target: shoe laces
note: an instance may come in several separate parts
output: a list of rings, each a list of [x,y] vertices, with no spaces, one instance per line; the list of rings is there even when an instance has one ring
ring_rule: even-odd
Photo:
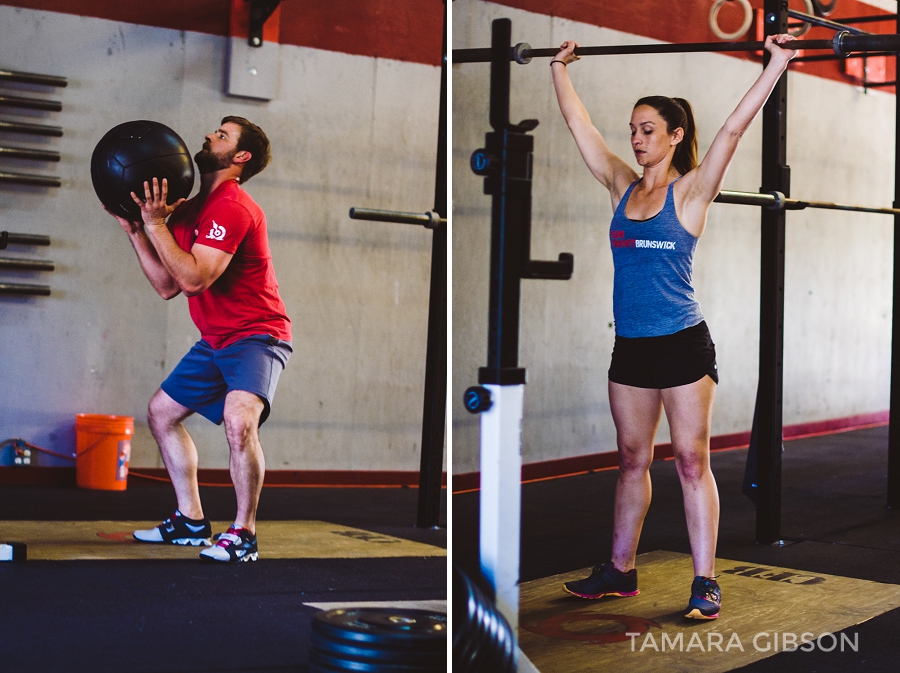
[[[700,582],[699,582],[695,593],[696,597],[718,602],[720,594],[720,589],[716,581],[716,577],[702,577]]]
[[[233,544],[237,544],[241,542],[240,532],[243,528],[236,528],[232,525],[227,531],[220,536],[216,545],[225,548]]]
[[[179,511],[181,510],[176,510],[172,515],[163,522],[163,525],[173,524],[177,518],[182,518],[185,516]]]

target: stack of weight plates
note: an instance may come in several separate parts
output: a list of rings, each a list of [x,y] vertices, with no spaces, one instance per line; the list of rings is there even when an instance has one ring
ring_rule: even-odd
[[[349,608],[319,612],[313,617],[308,671],[315,673],[343,673],[349,671],[369,673],[445,673],[447,669],[447,619],[445,614],[423,610],[384,608]]]
[[[452,654],[453,660],[453,671],[464,671],[468,673],[513,673],[517,670],[518,650],[513,632],[508,623],[493,603],[481,590],[458,566],[454,565],[452,590],[453,630]]]

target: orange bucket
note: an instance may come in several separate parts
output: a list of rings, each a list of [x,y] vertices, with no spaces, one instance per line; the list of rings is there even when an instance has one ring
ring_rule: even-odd
[[[131,446],[134,429],[133,417],[108,415],[77,414],[75,423],[76,435],[76,482],[79,487],[93,489],[122,491],[126,489]]]

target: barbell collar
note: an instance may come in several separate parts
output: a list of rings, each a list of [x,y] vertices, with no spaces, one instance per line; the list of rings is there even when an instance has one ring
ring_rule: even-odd
[[[529,64],[533,58],[527,53],[531,51],[531,45],[523,42],[515,45],[513,49],[513,59],[519,64]]]

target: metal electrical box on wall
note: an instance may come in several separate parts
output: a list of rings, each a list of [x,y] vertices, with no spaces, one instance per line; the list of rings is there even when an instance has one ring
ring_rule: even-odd
[[[261,46],[253,46],[248,43],[251,8],[248,0],[231,0],[230,31],[227,48],[226,95],[265,100],[271,100],[277,97],[280,72],[280,6],[276,7],[263,26]]]

